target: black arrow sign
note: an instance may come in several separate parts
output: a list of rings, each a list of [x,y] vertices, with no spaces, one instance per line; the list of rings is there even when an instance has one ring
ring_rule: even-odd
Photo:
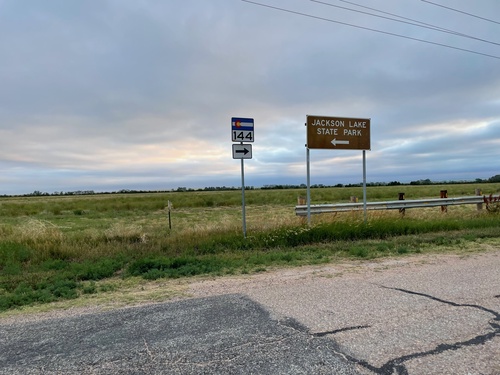
[[[249,150],[245,148],[244,150],[236,150],[235,153],[243,153],[245,155],[250,152]]]
[[[233,154],[233,158],[236,159],[251,159],[252,157],[252,146],[250,145],[241,144],[239,145],[233,144],[232,146]]]

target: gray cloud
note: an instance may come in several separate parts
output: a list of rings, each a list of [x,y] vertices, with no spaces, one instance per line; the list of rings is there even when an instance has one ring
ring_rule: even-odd
[[[368,179],[388,181],[392,180],[486,178],[499,172],[492,161],[497,157],[500,114],[500,66],[495,59],[251,5],[240,1],[158,0],[23,1],[0,0],[0,80],[0,149],[1,193],[22,193],[36,190],[105,189],[227,185],[239,185],[239,162],[231,158],[230,117],[235,116],[255,117],[254,159],[246,162],[249,180],[256,185],[305,182],[305,118],[307,114],[372,118],[372,151],[368,152]],[[500,56],[498,46],[297,0],[285,2],[266,0],[271,4],[323,17]],[[422,2],[404,3],[393,0],[382,3],[366,0],[364,4],[498,42],[498,25],[451,13]],[[338,183],[359,182],[361,173],[360,152],[314,151],[313,156],[314,183]],[[461,0],[452,6],[486,16],[499,13],[498,2],[483,0],[480,5]]]

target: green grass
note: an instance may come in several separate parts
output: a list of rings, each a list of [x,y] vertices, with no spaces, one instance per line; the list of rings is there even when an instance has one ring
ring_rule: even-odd
[[[247,192],[247,238],[243,239],[241,227],[241,192],[196,192],[91,196],[0,198],[0,311],[32,305],[72,299],[110,291],[99,282],[113,277],[125,280],[136,277],[150,280],[208,275],[244,274],[264,271],[272,267],[324,264],[338,258],[365,259],[466,248],[486,240],[500,238],[500,217],[485,211],[477,212],[475,206],[450,206],[446,215],[438,209],[408,209],[403,219],[397,212],[370,212],[366,225],[361,212],[313,216],[313,226],[307,227],[301,218],[295,217],[293,209],[302,190],[253,190]],[[407,199],[439,196],[440,186],[399,186],[395,187],[368,187],[368,198],[374,200],[397,199],[398,192],[405,191]],[[352,195],[360,195],[361,189],[330,188],[312,190],[313,203],[347,202]],[[445,185],[449,196],[473,194],[474,185]],[[482,184],[484,194],[498,193],[500,184]],[[167,201],[173,202],[172,230],[168,229]]]

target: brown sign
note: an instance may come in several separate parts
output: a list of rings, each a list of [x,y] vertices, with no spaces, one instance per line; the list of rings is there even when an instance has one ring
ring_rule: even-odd
[[[310,149],[345,149],[370,150],[370,119],[347,118],[335,117],[312,116],[307,115],[307,147]]]

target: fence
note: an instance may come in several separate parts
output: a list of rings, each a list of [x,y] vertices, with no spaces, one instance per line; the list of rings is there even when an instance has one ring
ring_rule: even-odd
[[[447,197],[446,191],[442,191],[440,195],[444,198],[430,199],[408,200],[401,200],[374,202],[367,202],[366,205],[367,210],[384,210],[397,209],[404,214],[404,210],[408,208],[419,208],[436,207],[441,206],[442,211],[446,211],[446,206],[470,204],[476,204],[478,209],[482,209],[482,205],[484,202],[484,196],[470,196],[450,198]],[[363,203],[343,203],[341,204],[328,204],[310,205],[310,214],[332,213],[336,212],[361,211],[365,208]],[[309,206],[300,204],[295,207],[296,216],[307,216]]]

